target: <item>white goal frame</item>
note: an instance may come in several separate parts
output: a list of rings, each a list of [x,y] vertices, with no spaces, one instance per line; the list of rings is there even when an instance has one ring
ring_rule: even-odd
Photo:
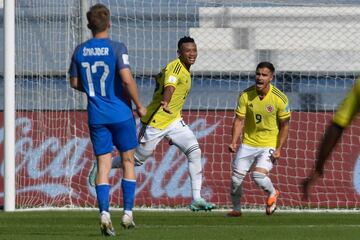
[[[4,89],[5,93],[4,106],[4,158],[5,164],[4,197],[4,211],[15,211],[15,198],[16,194],[15,183],[15,1],[11,0],[5,0],[4,9]]]

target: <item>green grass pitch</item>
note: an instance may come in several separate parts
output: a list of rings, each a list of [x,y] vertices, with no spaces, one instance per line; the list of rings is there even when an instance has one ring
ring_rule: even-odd
[[[269,240],[322,239],[326,240],[353,239],[359,239],[360,233],[360,213],[305,213],[297,212],[293,213],[277,212],[273,216],[268,216],[263,213],[244,212],[241,218],[231,218],[225,217],[226,213],[217,211],[213,212],[167,211],[158,212],[150,211],[134,211],[136,225],[136,229],[125,230],[120,227],[121,211],[112,211],[112,220],[117,232],[116,239],[155,240],[169,239],[180,240],[225,240],[230,239],[245,240],[260,239]],[[72,211],[20,211],[11,213],[5,212],[0,212],[0,239],[10,240],[15,239],[28,240],[57,239],[61,240],[74,239],[79,240],[104,239],[100,234],[98,222],[98,213],[94,211]]]

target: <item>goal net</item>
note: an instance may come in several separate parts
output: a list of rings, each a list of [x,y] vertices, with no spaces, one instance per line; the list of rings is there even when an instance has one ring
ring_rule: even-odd
[[[276,75],[273,84],[288,95],[292,111],[289,138],[280,158],[269,175],[281,193],[278,204],[280,209],[355,209],[360,207],[360,118],[356,119],[346,131],[325,167],[325,176],[314,185],[310,201],[303,201],[300,186],[301,182],[313,167],[317,148],[323,133],[340,101],[353,84],[360,68],[360,5],[359,1],[299,0],[266,0],[262,1],[244,0],[105,0],[99,1],[109,6],[112,16],[111,39],[124,42],[128,47],[133,74],[138,84],[143,103],[149,103],[155,86],[154,76],[170,61],[177,57],[177,41],[188,34],[195,39],[198,47],[198,58],[192,69],[193,80],[192,89],[183,112],[184,119],[195,133],[201,146],[204,171],[202,196],[222,208],[229,208],[231,204],[230,196],[231,162],[235,155],[228,153],[227,147],[230,142],[232,123],[239,93],[253,84],[255,67],[261,61],[270,61],[275,65]],[[70,89],[66,72],[75,46],[90,36],[83,15],[95,1],[16,0],[16,208],[68,207],[96,207],[96,194],[94,188],[89,185],[87,179],[94,160],[87,124],[86,100],[82,94]],[[190,180],[188,175],[186,157],[176,148],[163,141],[143,166],[136,169],[138,178],[135,206],[139,207],[162,208],[186,208],[191,200]],[[242,204],[244,208],[264,209],[266,195],[247,175],[243,188]],[[111,206],[122,207],[121,170],[111,170]],[[4,160],[0,158],[0,205],[3,205]],[[3,60],[1,56],[0,76],[3,76]],[[0,77],[2,90],[4,80]],[[3,143],[3,132],[1,128],[1,138]],[[3,154],[3,144],[0,150]]]

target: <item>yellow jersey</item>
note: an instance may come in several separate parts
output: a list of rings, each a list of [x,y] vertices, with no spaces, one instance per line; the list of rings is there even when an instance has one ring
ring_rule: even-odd
[[[347,94],[335,114],[333,120],[333,122],[342,127],[346,127],[350,124],[352,120],[356,115],[360,108],[360,78],[357,78],[353,87]]]
[[[236,111],[236,115],[241,118],[245,118],[242,142],[245,144],[256,147],[272,147],[276,148],[278,143],[279,124],[279,120],[287,120],[291,115],[287,96],[274,86],[270,84],[270,89],[266,96],[261,100],[256,92],[255,85],[245,90],[240,94]]]
[[[152,127],[160,129],[164,129],[176,120],[181,118],[181,113],[182,109],[192,85],[192,81],[190,73],[182,63],[179,58],[177,58],[169,63],[158,75],[156,78],[156,85],[152,100],[147,107],[147,111],[146,115],[141,118],[141,122]],[[175,90],[168,105],[169,108],[172,113],[171,114],[164,112],[160,102],[161,102],[163,98],[163,93],[166,86],[173,86]]]

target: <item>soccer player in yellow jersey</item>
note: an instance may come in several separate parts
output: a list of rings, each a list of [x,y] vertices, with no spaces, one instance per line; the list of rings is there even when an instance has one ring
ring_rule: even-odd
[[[172,61],[156,76],[156,85],[152,101],[148,106],[149,110],[147,114],[141,118],[141,122],[145,125],[145,130],[147,126],[150,126],[159,129],[164,130],[175,121],[182,119],[181,112],[191,87],[192,79],[189,71],[191,66],[195,61],[197,55],[195,42],[183,42],[186,41],[191,41],[190,38],[183,38],[180,43],[178,52],[180,57]]]
[[[237,149],[237,142],[242,132],[242,143],[236,157],[233,161],[232,167],[231,197],[233,206],[233,210],[226,215],[232,217],[237,217],[241,216],[241,207],[240,200],[242,193],[242,187],[243,181],[250,169],[252,165],[255,165],[252,175],[253,179],[257,185],[268,193],[266,212],[269,216],[276,210],[276,203],[279,192],[273,185],[271,180],[268,175],[273,166],[273,162],[277,160],[281,155],[281,150],[287,139],[288,133],[290,115],[291,115],[287,96],[274,86],[271,83],[275,69],[272,63],[268,62],[262,62],[257,65],[256,72],[256,80],[254,85],[245,90],[240,94],[239,98],[232,130],[232,140],[228,147],[231,152],[235,153]]]
[[[331,123],[327,128],[320,144],[318,152],[314,170],[310,173],[309,177],[304,180],[303,184],[303,188],[304,198],[307,199],[308,197],[308,192],[311,186],[317,178],[322,177],[323,173],[323,168],[332,150],[340,138],[344,129],[349,126],[352,121],[360,109],[360,78],[357,78],[353,87],[347,94],[335,114]]]
[[[178,58],[170,62],[158,75],[156,81],[156,86],[151,103],[147,107],[147,114],[140,119],[143,125],[139,135],[139,140],[140,144],[135,153],[135,157],[137,165],[141,165],[153,152],[159,142],[164,138],[168,139],[170,143],[176,146],[187,156],[193,200],[189,208],[194,211],[203,210],[210,210],[214,208],[213,204],[209,203],[201,197],[200,193],[202,184],[202,175],[201,152],[197,139],[191,130],[182,119],[181,112],[191,87],[192,81],[190,73],[190,67],[194,64],[197,57],[197,47],[194,40],[190,37],[182,37],[178,43]]]
[[[156,79],[156,85],[152,100],[147,108],[147,113],[140,119],[143,126],[139,134],[139,145],[135,152],[135,161],[137,166],[142,165],[153,153],[158,143],[165,138],[172,144],[176,146],[187,156],[193,201],[190,205],[190,209],[194,211],[203,210],[212,210],[215,206],[202,198],[200,194],[202,183],[202,175],[201,152],[199,144],[195,135],[182,119],[181,111],[191,88],[192,81],[190,73],[190,67],[194,64],[197,57],[197,47],[193,38],[189,37],[183,37],[178,42],[178,58],[170,62],[158,75]],[[90,185],[94,185],[94,175],[96,168],[93,168],[89,176]],[[113,160],[113,168],[119,167],[121,159],[118,158]]]

